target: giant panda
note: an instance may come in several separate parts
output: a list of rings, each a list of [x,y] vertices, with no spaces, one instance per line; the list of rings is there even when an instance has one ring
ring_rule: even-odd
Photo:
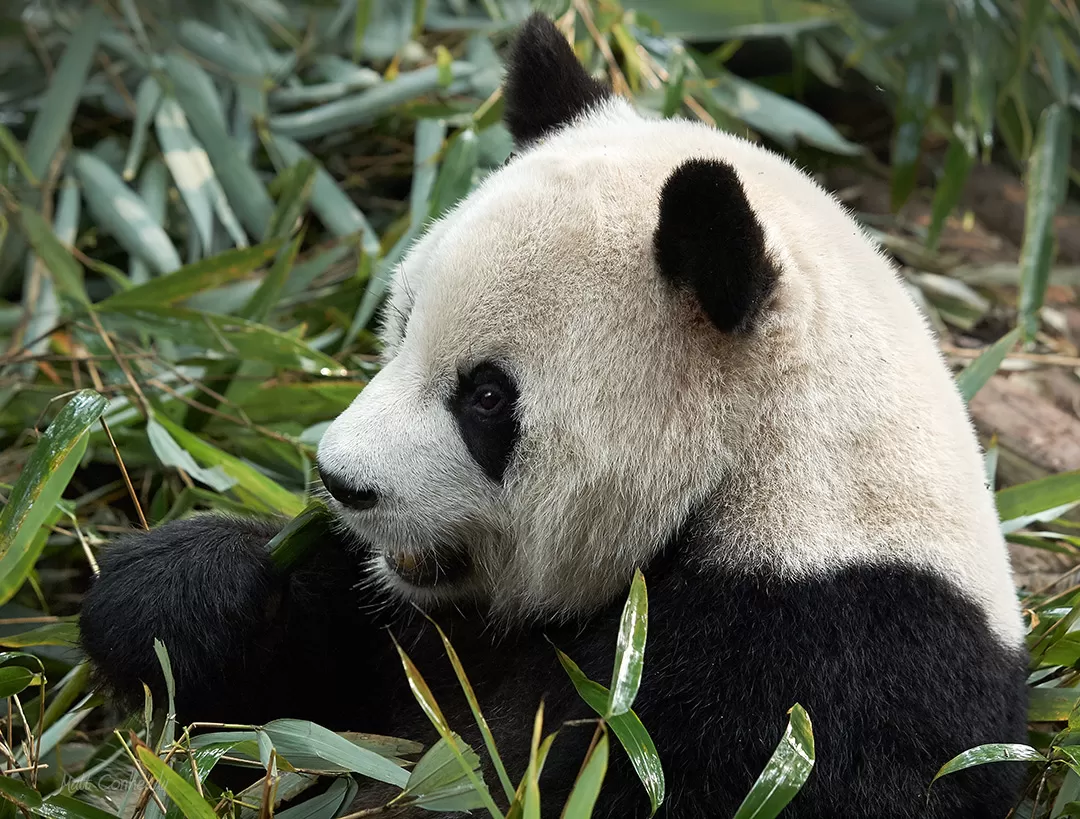
[[[417,241],[394,275],[382,318],[383,367],[320,440],[317,464],[341,531],[311,562],[282,578],[269,565],[265,546],[281,523],[202,514],[121,539],[104,552],[81,614],[82,641],[101,681],[121,703],[142,700],[142,682],[162,686],[152,639],[161,638],[171,654],[180,719],[257,723],[286,715],[336,728],[434,740],[406,682],[391,636],[412,655],[455,728],[479,748],[471,714],[425,611],[449,632],[514,777],[524,773],[535,708],[543,701],[548,728],[592,717],[556,659],[557,646],[602,682],[610,677],[619,620],[635,568],[647,578],[650,616],[644,678],[634,708],[657,745],[668,783],[661,816],[731,817],[775,748],[795,702],[807,709],[816,735],[817,765],[784,816],[824,818],[1003,817],[1021,794],[1022,765],[982,766],[930,783],[941,764],[976,744],[1026,741],[1024,627],[979,450],[966,410],[925,323],[892,266],[839,203],[787,160],[754,143],[694,121],[648,118],[588,75],[551,21],[537,15],[525,22],[512,47],[505,87],[506,122],[517,144],[515,156]],[[563,726],[540,779],[544,817],[557,817],[592,736],[592,724]],[[595,817],[647,817],[646,793],[621,749],[615,751]]]

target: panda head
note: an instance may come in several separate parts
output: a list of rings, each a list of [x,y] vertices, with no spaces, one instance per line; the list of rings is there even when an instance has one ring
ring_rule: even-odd
[[[985,523],[979,462],[959,402],[920,318],[890,267],[836,202],[779,155],[700,123],[646,118],[584,73],[563,35],[538,15],[526,23],[512,51],[505,91],[506,119],[519,153],[423,236],[395,272],[383,319],[384,363],[379,373],[327,431],[319,447],[319,469],[343,523],[372,550],[375,571],[390,587],[422,604],[473,598],[506,613],[575,613],[614,600],[636,568],[650,561],[695,513],[706,509],[712,542],[728,544],[705,559],[770,562],[795,573],[874,539],[874,547],[904,549],[908,539],[922,536],[927,496],[958,509],[948,522],[966,538]]]

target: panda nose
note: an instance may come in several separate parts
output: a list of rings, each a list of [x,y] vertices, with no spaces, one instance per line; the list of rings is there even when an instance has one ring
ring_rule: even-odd
[[[354,486],[330,472],[320,469],[319,474],[325,488],[333,498],[343,505],[352,509],[361,511],[373,508],[378,503],[378,493],[374,488],[367,486]]]

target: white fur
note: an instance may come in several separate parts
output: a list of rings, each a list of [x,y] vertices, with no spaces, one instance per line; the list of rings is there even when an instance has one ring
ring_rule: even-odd
[[[328,466],[389,493],[388,500],[367,513],[341,513],[357,532],[383,550],[418,549],[450,532],[468,539],[480,568],[468,592],[508,614],[581,611],[611,601],[634,568],[654,555],[694,505],[712,502],[722,550],[708,559],[734,567],[763,566],[793,578],[852,564],[899,562],[945,575],[983,609],[1002,642],[1019,646],[1023,630],[992,497],[984,486],[980,452],[965,409],[924,321],[890,265],[839,203],[785,159],[744,140],[689,121],[645,119],[617,99],[510,162],[417,243],[394,278],[385,317],[386,367],[326,433],[319,454]],[[775,301],[748,337],[725,337],[710,326],[691,297],[660,280],[651,251],[660,189],[673,168],[689,157],[721,158],[736,168],[782,271]],[[468,454],[446,405],[459,369],[491,357],[505,363],[519,382],[522,438],[501,488],[488,481]]]

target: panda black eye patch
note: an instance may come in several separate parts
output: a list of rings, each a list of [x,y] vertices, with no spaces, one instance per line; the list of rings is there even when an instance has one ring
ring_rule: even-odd
[[[455,418],[463,440],[470,454],[491,480],[500,482],[510,462],[520,431],[516,414],[518,391],[513,378],[499,365],[485,361],[468,371],[459,373],[457,386],[450,403],[450,409]]]

